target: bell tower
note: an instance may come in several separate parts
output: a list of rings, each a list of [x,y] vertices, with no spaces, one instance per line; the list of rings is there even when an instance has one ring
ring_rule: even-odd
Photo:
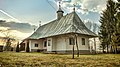
[[[64,13],[61,8],[60,1],[59,4],[59,8],[57,12],[57,18],[58,20],[62,18],[63,17],[63,13]]]

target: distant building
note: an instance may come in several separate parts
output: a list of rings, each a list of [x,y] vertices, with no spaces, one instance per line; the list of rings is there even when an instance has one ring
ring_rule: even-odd
[[[73,45],[75,45],[74,48],[75,46],[75,51],[76,53],[77,49],[76,45],[78,44],[78,47],[80,54],[89,54],[90,52],[89,38],[93,38],[97,36],[97,35],[88,29],[84,24],[75,11],[75,8],[74,11],[64,16],[63,15],[64,12],[62,10],[60,6],[59,5],[59,10],[57,12],[57,19],[50,22],[46,24],[39,27],[30,37],[26,38],[21,46],[24,46],[23,49],[26,50],[26,46],[29,45],[30,51],[30,52],[41,51],[47,52],[50,53],[48,52],[64,53],[72,53]]]

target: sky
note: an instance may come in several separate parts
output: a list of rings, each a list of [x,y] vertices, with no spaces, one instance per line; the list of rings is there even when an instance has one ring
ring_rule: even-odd
[[[43,24],[49,22],[51,20],[56,19],[56,12],[58,8],[57,5],[58,7],[58,2],[56,1],[62,1],[61,4],[62,7],[65,13],[66,15],[66,13],[70,13],[73,9],[73,4],[76,4],[76,10],[79,14],[79,16],[80,16],[82,20],[88,20],[88,19],[95,22],[98,22],[101,10],[105,9],[106,1],[107,0],[0,0],[0,10],[2,10],[7,13],[14,17],[15,18],[22,22],[31,23],[29,24],[39,25],[39,21],[43,22],[41,23]],[[1,15],[0,17],[4,19],[10,19],[10,17]]]
[[[89,21],[100,24],[99,23],[100,16],[102,12],[106,7],[106,1],[108,0],[0,0],[0,20],[6,20],[6,22],[1,23],[4,25],[0,25],[0,27],[8,27],[14,30],[15,31],[19,31],[24,38],[28,36],[32,33],[33,33],[35,27],[36,29],[38,25],[39,27],[39,24],[40,20],[42,25],[47,23],[51,21],[56,19],[56,12],[58,9],[58,2],[61,1],[61,5],[63,12],[64,10],[64,15],[73,11],[73,4],[77,5],[76,6],[76,11],[79,16],[80,17],[82,21],[87,22],[85,21]],[[6,26],[6,24],[12,25],[10,26]]]

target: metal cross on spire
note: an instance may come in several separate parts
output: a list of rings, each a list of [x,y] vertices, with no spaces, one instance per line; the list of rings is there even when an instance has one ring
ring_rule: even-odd
[[[61,8],[61,1],[59,1],[59,8]]]
[[[74,6],[73,10],[75,13],[75,9],[76,5],[74,4],[72,5]]]
[[[41,25],[41,21],[39,21],[39,28]]]

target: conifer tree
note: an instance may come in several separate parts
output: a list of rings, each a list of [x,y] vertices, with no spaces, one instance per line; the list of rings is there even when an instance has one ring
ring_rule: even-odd
[[[114,15],[116,14],[116,8],[117,10],[116,5],[116,3],[112,0],[108,0],[107,3],[106,7],[107,5],[107,7],[105,11],[103,11],[102,16],[100,18],[101,27],[100,28],[100,34],[99,32],[100,36],[100,39],[102,44],[101,44],[104,48],[107,47],[107,53],[108,51],[108,47],[111,46],[115,46],[115,44],[116,40],[117,40],[115,36],[116,36],[115,33],[117,29],[116,28],[116,23],[117,25],[116,19]],[[116,47],[113,47],[113,49],[116,49]]]
[[[30,52],[29,43],[28,41],[27,43],[26,52]]]
[[[21,51],[19,49],[19,42],[17,43],[16,52],[17,52]]]
[[[116,4],[116,8],[115,9],[116,13],[114,15],[115,19],[114,22],[113,29],[114,33],[113,31],[111,38],[111,42],[114,53],[117,53],[118,52],[117,48],[120,44],[120,1],[118,0],[118,2]]]

